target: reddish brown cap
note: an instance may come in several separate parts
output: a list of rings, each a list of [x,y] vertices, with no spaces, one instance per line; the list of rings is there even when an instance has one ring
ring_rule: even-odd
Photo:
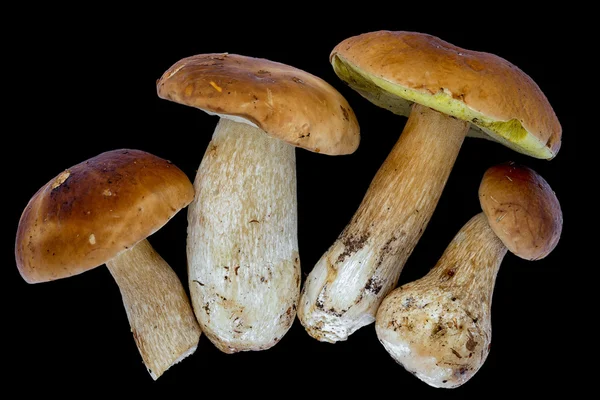
[[[142,151],[122,149],[103,153],[64,171],[41,188],[30,200],[20,219],[16,237],[15,253],[17,266],[23,278],[30,284],[58,279],[78,274],[99,266],[158,230],[182,208],[188,205],[194,197],[193,186],[187,176],[178,168],[168,161]]]
[[[512,253],[527,260],[537,260],[546,257],[558,244],[562,232],[563,218],[561,209],[558,199],[547,182],[532,169],[512,163],[491,167],[485,174],[481,183],[479,191],[480,203],[492,229]]]
[[[334,88],[323,80],[302,70],[283,64],[264,59],[226,53],[222,54],[202,54],[182,59],[169,68],[157,82],[158,97],[228,117],[238,117],[250,122],[269,134],[290,144],[316,152],[332,155],[350,154],[358,148],[360,138],[358,122],[352,109],[344,97]]]
[[[373,103],[397,113],[406,115],[409,109],[406,101],[417,102],[460,119],[467,120],[494,139],[520,152],[539,158],[551,159],[557,154],[561,146],[562,128],[547,98],[534,81],[525,73],[507,60],[492,54],[464,49],[427,34],[412,32],[377,31],[354,36],[343,41],[334,48],[330,56],[335,72],[352,87]]]

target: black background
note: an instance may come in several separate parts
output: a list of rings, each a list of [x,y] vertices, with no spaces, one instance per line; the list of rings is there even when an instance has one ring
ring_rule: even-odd
[[[331,157],[297,149],[297,164],[300,253],[304,277],[336,238],[356,210],[370,182],[400,134],[407,119],[375,107],[337,79],[327,59],[335,44],[350,36],[379,29],[419,31],[432,34],[461,47],[498,54],[521,68],[536,81],[551,102],[564,130],[563,147],[557,158],[550,162],[530,158],[488,141],[467,138],[430,224],[401,275],[400,284],[422,277],[435,263],[456,232],[479,210],[477,190],[482,175],[489,166],[512,160],[532,167],[550,183],[562,204],[565,221],[562,240],[550,257],[532,264],[508,253],[498,276],[492,306],[493,336],[491,352],[482,369],[466,385],[451,391],[430,388],[397,365],[377,341],[373,325],[362,328],[345,341],[333,345],[316,341],[308,336],[297,320],[278,345],[266,351],[228,355],[219,352],[203,335],[195,354],[169,370],[154,383],[143,365],[129,329],[119,290],[104,266],[73,278],[30,286],[22,280],[14,264],[14,239],[5,241],[4,253],[7,257],[4,282],[7,319],[4,328],[8,370],[3,382],[28,391],[41,388],[47,393],[66,393],[76,384],[98,389],[122,385],[153,389],[169,385],[172,393],[188,390],[200,397],[215,389],[223,395],[284,395],[319,396],[327,394],[346,396],[365,391],[367,396],[420,394],[475,396],[503,389],[547,393],[570,386],[572,373],[577,374],[569,345],[578,340],[570,324],[572,303],[565,301],[565,290],[579,280],[572,254],[580,221],[576,216],[576,147],[573,122],[567,111],[566,60],[558,56],[570,35],[547,21],[523,18],[476,19],[464,14],[450,15],[440,9],[436,19],[422,15],[436,11],[425,5],[420,14],[381,10],[377,13],[355,12],[349,20],[339,15],[317,17],[315,10],[288,4],[274,10],[257,3],[252,11],[237,12],[229,2],[199,11],[174,2],[150,10],[50,9],[21,13],[9,48],[15,52],[4,80],[6,91],[14,84],[14,100],[7,118],[18,124],[6,129],[15,142],[4,149],[18,158],[17,171],[9,172],[8,236],[14,238],[20,214],[35,191],[61,171],[103,151],[120,148],[139,148],[172,161],[193,179],[218,119],[200,111],[157,98],[155,82],[178,59],[200,53],[227,52],[271,59],[301,68],[328,81],[348,99],[361,125],[362,144],[352,156]],[[181,212],[149,241],[186,283],[186,211]]]

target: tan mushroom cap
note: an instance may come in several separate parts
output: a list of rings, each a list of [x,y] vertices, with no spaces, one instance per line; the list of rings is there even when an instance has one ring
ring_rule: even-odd
[[[269,134],[290,144],[312,151],[332,155],[350,154],[358,148],[360,138],[358,122],[352,109],[344,97],[334,88],[322,79],[294,67],[264,59],[226,53],[222,54],[202,54],[182,59],[169,68],[157,82],[157,89],[159,97],[222,116],[237,117],[250,122]]]
[[[562,232],[563,218],[561,209],[558,199],[547,182],[532,169],[512,163],[508,163],[493,167],[487,170],[480,185],[479,194],[481,206],[493,230],[511,252],[520,257],[529,260],[537,260],[546,257],[558,244]]]
[[[470,122],[481,131],[514,150],[539,158],[548,159],[555,157],[561,146],[562,127],[545,95],[530,77],[510,62],[493,54],[462,49],[431,35],[412,32],[377,31],[348,38],[335,47],[330,56],[335,72],[352,87],[375,104],[402,115],[407,115],[409,103],[418,102],[439,111]]]
[[[59,279],[78,274],[103,264],[117,255],[158,230],[181,209],[188,205],[194,198],[194,189],[188,177],[178,168],[168,161],[142,151],[123,149],[106,152],[74,166],[63,172],[42,187],[32,198],[22,214],[17,231],[15,251],[17,266],[23,278],[30,284]]]

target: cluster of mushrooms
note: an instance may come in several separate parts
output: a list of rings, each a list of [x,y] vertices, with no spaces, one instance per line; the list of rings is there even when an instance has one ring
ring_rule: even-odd
[[[345,340],[358,329],[374,322],[378,339],[393,358],[421,380],[434,387],[458,387],[470,379],[483,364],[489,352],[491,337],[491,302],[496,275],[507,250],[529,261],[546,257],[558,243],[562,228],[562,214],[558,200],[546,181],[533,170],[511,163],[494,166],[485,172],[478,192],[482,210],[462,227],[432,270],[423,278],[396,288],[401,271],[429,222],[466,136],[486,137],[537,159],[553,159],[560,149],[562,129],[553,110],[537,84],[517,67],[495,55],[462,49],[428,34],[382,31],[354,36],[338,44],[329,58],[337,76],[375,105],[409,117],[401,136],[372,181],[355,215],[302,283],[298,245],[295,146],[326,155],[352,154],[360,144],[359,124],[347,100],[327,82],[304,71],[277,62],[233,54],[204,54],[182,59],[165,72],[157,83],[158,96],[220,116],[193,183],[173,163],[143,151],[130,149],[108,151],[63,171],[35,194],[21,215],[16,238],[16,264],[23,278],[31,284],[69,277],[105,264],[119,286],[135,342],[153,379],[195,351],[202,331],[219,350],[228,353],[268,349],[280,342],[297,316],[309,335],[325,343]],[[157,254],[146,239],[188,205],[187,253],[189,294],[167,262]]]

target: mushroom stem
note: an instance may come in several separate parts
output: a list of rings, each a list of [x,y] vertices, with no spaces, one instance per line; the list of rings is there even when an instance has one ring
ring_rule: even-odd
[[[468,123],[451,117],[421,105],[415,104],[400,138],[377,173],[355,215],[335,242],[321,258],[307,278],[300,300],[299,318],[310,335],[319,340],[329,342],[344,340],[356,330],[374,321],[377,308],[384,297],[396,285],[403,267],[421,236],[434,211],[468,130]]]
[[[483,364],[488,354],[491,341],[491,301],[496,278],[501,263],[508,250],[491,228],[484,213],[480,213],[471,219],[456,235],[435,267],[424,277],[394,290],[383,301],[377,313],[376,332],[380,341],[394,359],[412,373],[431,386],[450,388],[460,386],[472,377]]]
[[[295,151],[294,147],[269,136],[263,131],[251,125],[221,118],[204,156],[194,182],[196,196],[188,210],[188,238],[187,249],[190,292],[195,313],[203,331],[216,347],[227,353],[268,349],[277,343],[290,328],[295,318],[300,285],[300,267],[297,236],[297,209]]]
[[[154,380],[158,379],[168,368],[196,351],[201,332],[193,313],[184,287],[176,274],[167,263],[152,247],[148,241],[144,239],[128,250],[121,253],[106,263],[109,270],[119,287],[134,338],[145,365]]]

